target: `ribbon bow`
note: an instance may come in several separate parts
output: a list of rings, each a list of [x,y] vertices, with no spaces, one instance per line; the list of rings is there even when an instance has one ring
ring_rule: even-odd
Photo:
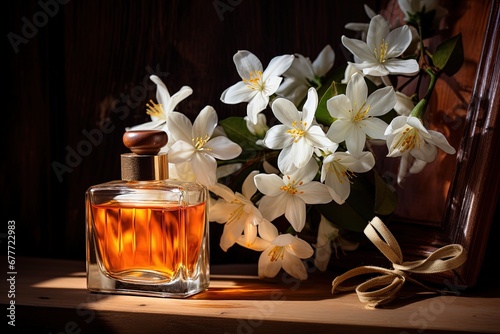
[[[360,301],[373,308],[389,303],[395,299],[406,280],[417,284],[431,291],[440,292],[440,291],[427,286],[410,277],[408,273],[426,274],[430,274],[442,272],[454,269],[463,264],[466,260],[467,254],[461,245],[457,244],[448,245],[438,249],[431,254],[426,258],[422,260],[403,262],[403,256],[399,245],[395,238],[389,230],[378,217],[374,217],[365,228],[364,233],[375,245],[392,263],[393,269],[388,269],[376,266],[363,266],[352,269],[334,279],[332,283],[332,294],[336,291],[346,292],[355,290]],[[383,275],[374,277],[358,285],[346,286],[342,286],[343,282],[358,275],[373,274],[381,274]]]

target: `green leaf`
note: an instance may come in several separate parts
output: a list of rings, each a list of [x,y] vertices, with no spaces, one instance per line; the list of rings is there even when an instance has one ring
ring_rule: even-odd
[[[315,116],[317,121],[321,124],[328,126],[332,124],[335,119],[332,117],[330,115],[327,108],[327,101],[331,98],[335,96],[340,94],[344,94],[346,89],[347,84],[343,84],[333,81],[329,87],[322,96],[319,102],[316,112]]]
[[[351,206],[349,202],[345,202],[344,204],[340,205],[334,202],[326,204],[316,205],[318,209],[324,217],[334,224],[340,228],[345,229],[350,231],[361,232],[364,230],[369,220],[359,214],[356,209]]]
[[[256,142],[259,138],[251,133],[248,129],[246,125],[246,121],[241,117],[230,117],[220,121],[219,123],[223,128],[228,138],[241,146],[243,150],[257,150],[259,151],[265,149],[261,146],[256,144]]]
[[[432,58],[434,66],[438,68],[443,72],[449,76],[454,75],[461,67],[464,61],[464,55],[462,39],[461,33],[439,44]]]
[[[320,205],[319,208],[320,212],[331,222],[344,229],[357,232],[362,232],[368,223],[373,217],[375,215],[373,211],[374,203],[374,191],[372,183],[369,180],[364,174],[358,174],[351,186],[351,192],[344,204],[340,205],[334,202],[324,205]]]

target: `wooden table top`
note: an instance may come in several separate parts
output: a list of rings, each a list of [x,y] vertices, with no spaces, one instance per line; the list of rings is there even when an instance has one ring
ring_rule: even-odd
[[[17,257],[15,274],[11,275],[6,271],[7,279],[1,280],[1,307],[7,315],[3,321],[9,323],[9,314],[14,314],[15,327],[7,325],[7,329],[57,333],[88,333],[93,331],[115,333],[155,333],[159,332],[176,333],[320,333],[327,332],[360,333],[489,333],[500,332],[500,288],[491,288],[490,284],[466,290],[457,289],[459,296],[430,295],[419,292],[407,282],[400,299],[384,309],[366,309],[354,293],[332,295],[330,291],[334,273],[311,272],[308,279],[301,282],[280,273],[275,279],[261,281],[256,274],[256,265],[225,265],[212,267],[211,283],[208,290],[186,299],[175,299],[90,293],[86,289],[85,263],[81,261]],[[8,294],[14,290],[15,296]],[[14,313],[11,305],[14,301]]]

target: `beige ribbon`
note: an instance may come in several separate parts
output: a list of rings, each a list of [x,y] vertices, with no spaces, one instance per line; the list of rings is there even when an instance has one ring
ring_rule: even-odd
[[[393,269],[388,269],[375,266],[363,266],[352,269],[334,279],[332,283],[332,293],[338,292],[356,291],[358,297],[361,302],[366,303],[369,308],[373,308],[390,303],[397,297],[399,291],[407,280],[423,287],[430,291],[441,293],[445,292],[427,286],[408,276],[412,273],[421,274],[431,274],[438,273],[454,269],[466,262],[467,254],[461,245],[457,244],[448,245],[438,249],[431,254],[426,258],[422,260],[403,262],[402,252],[398,243],[390,231],[378,217],[374,217],[365,228],[364,233],[375,245],[392,263]],[[367,274],[381,274],[381,276],[374,277],[358,285],[345,286],[341,284],[352,277]]]

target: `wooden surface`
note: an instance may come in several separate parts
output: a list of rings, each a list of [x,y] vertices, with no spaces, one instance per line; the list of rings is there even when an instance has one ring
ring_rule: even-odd
[[[263,281],[255,277],[255,267],[246,265],[232,266],[213,266],[210,289],[189,299],[172,299],[91,293],[85,290],[85,263],[77,261],[17,257],[16,262],[15,299],[7,298],[8,285],[5,279],[1,279],[1,302],[4,313],[9,302],[15,300],[16,330],[25,332],[78,333],[255,333],[463,333],[500,333],[500,290],[487,281],[481,288],[462,290],[456,288],[459,293],[458,297],[422,294],[415,295],[418,291],[410,285],[404,287],[401,299],[384,309],[369,310],[364,308],[354,293],[331,296],[330,288],[334,273],[311,272],[308,280],[301,282],[279,275],[275,279]],[[0,263],[6,263],[7,259],[2,257]]]

